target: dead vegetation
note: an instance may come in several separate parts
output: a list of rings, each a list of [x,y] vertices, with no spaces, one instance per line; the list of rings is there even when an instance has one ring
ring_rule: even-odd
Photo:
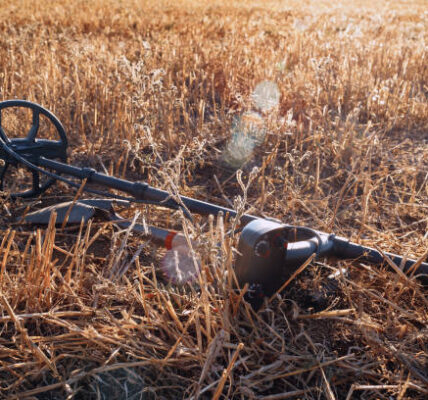
[[[427,14],[424,2],[415,0],[399,6],[390,2],[346,2],[331,9],[322,3],[274,1],[261,4],[249,2],[159,2],[95,0],[91,2],[50,0],[42,2],[26,1],[0,2],[0,99],[23,98],[43,104],[60,118],[69,134],[71,163],[107,169],[111,174],[149,181],[152,185],[226,205],[244,206],[246,211],[349,236],[358,241],[417,258],[426,254],[428,239],[428,109]],[[428,320],[426,290],[413,279],[358,262],[329,260],[315,262],[256,314],[233,288],[231,280],[236,237],[226,237],[223,220],[199,220],[193,225],[184,222],[180,216],[141,206],[139,219],[179,228],[184,224],[189,236],[205,238],[197,253],[202,260],[203,274],[198,284],[176,287],[165,281],[157,268],[163,252],[136,235],[131,236],[100,220],[74,227],[32,230],[15,222],[16,216],[41,205],[34,201],[1,200],[0,281],[0,395],[6,398],[68,399],[169,398],[349,399],[356,398],[411,399],[428,397]],[[221,161],[234,118],[254,108],[250,96],[255,85],[262,80],[275,81],[281,92],[279,108],[265,116],[269,133],[243,168],[243,183],[255,172],[245,203],[235,172]],[[40,199],[45,204],[56,202],[60,195],[73,199],[73,191],[59,184]],[[327,275],[341,270],[334,286],[324,284]],[[141,257],[131,261],[138,250]]]

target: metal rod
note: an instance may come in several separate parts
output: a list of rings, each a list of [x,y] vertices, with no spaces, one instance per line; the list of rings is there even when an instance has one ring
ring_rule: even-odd
[[[91,168],[82,168],[73,166],[57,161],[41,157],[39,157],[38,164],[43,167],[52,169],[60,173],[76,177],[80,179],[85,179],[89,182],[106,186],[110,188],[125,192],[140,200],[149,200],[163,203],[167,206],[176,206],[177,202],[171,198],[171,194],[166,191],[152,187],[144,182],[132,182],[100,173]],[[180,200],[189,211],[202,215],[216,215],[222,212],[225,216],[234,217],[237,215],[235,210],[191,198],[184,196],[179,196]],[[260,217],[245,214],[240,218],[241,225],[245,225],[250,222]]]
[[[416,263],[416,260],[408,259],[405,260],[405,257],[389,252],[383,252],[383,254],[379,251],[370,247],[361,245],[351,242],[346,238],[335,236],[333,239],[333,254],[338,257],[351,259],[362,258],[372,263],[379,264],[385,262],[384,255],[392,260],[392,262],[399,267],[402,265],[403,261],[405,261],[404,265],[402,266],[405,273]],[[428,274],[428,263],[422,262],[416,273]]]

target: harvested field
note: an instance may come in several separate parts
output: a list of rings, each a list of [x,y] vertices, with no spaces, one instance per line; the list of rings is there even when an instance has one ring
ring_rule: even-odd
[[[417,259],[428,257],[428,10],[425,0],[391,1],[343,1],[333,6],[328,1],[154,1],[80,0],[60,1],[0,0],[0,100],[19,98],[34,101],[53,111],[65,126],[69,141],[69,162],[133,180],[144,180],[156,187],[248,212],[343,235],[357,242]],[[98,217],[82,225],[32,227],[16,222],[24,213],[75,197],[76,191],[59,182],[38,199],[10,200],[6,186],[0,204],[0,398],[57,399],[347,399],[426,399],[428,395],[428,293],[415,277],[355,260],[318,259],[305,268],[287,287],[255,313],[233,284],[233,267],[239,235],[226,236],[231,223],[220,218],[185,220],[182,214],[144,205],[125,211],[137,221],[185,231],[188,238],[199,240],[194,252],[202,267],[200,280],[179,286],[170,283],[159,268],[167,254],[140,235],[124,231]],[[254,92],[260,83],[270,90],[272,104],[260,105]],[[257,132],[255,141],[240,141],[233,135],[249,126]],[[9,190],[21,189],[20,170],[9,181]],[[10,132],[21,130],[19,119],[8,118]],[[337,280],[325,279],[335,272]]]

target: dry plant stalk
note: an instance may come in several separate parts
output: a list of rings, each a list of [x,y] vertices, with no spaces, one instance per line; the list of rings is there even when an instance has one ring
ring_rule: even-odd
[[[422,258],[428,250],[428,172],[427,33],[426,2],[413,0],[403,3],[343,0],[332,9],[331,2],[188,0],[177,2],[136,0],[50,1],[11,0],[0,4],[0,99],[25,98],[42,104],[58,116],[70,134],[70,163],[92,167],[133,180],[144,179],[154,186],[226,205],[241,196],[241,206],[288,223],[337,232],[383,250]],[[39,205],[36,201],[0,199],[0,398],[189,398],[248,399],[327,398],[426,399],[428,394],[428,320],[426,290],[394,265],[395,272],[354,261],[320,260],[307,265],[257,314],[234,287],[233,263],[238,236],[226,236],[232,227],[226,216],[184,224],[187,239],[202,238],[202,245],[192,248],[202,265],[198,283],[175,287],[158,270],[163,253],[134,234],[116,235],[117,227],[98,219],[56,230],[54,218],[47,229],[32,230],[15,219]],[[257,146],[239,176],[221,161],[235,117],[255,108],[250,96],[254,86],[265,80],[275,81],[281,91],[280,104],[266,118],[268,128],[265,141]],[[128,217],[139,215],[148,223],[181,229],[182,216],[143,206],[130,210]],[[40,202],[48,204],[80,197],[59,182]],[[26,128],[3,113],[3,123],[10,133]],[[9,182],[11,190],[19,186],[19,169]],[[341,268],[333,284],[326,277]]]

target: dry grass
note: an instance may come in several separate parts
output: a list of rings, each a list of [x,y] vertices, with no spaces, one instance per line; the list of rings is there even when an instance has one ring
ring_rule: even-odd
[[[415,0],[402,3],[376,1],[345,2],[333,8],[319,2],[274,1],[263,3],[226,1],[203,2],[85,1],[24,1],[0,1],[0,100],[18,97],[36,101],[55,112],[69,131],[71,163],[108,169],[111,174],[146,180],[153,185],[227,205],[242,192],[233,171],[221,161],[234,116],[252,109],[250,94],[257,83],[267,79],[277,83],[281,92],[280,107],[268,115],[269,134],[243,169],[244,183],[255,165],[259,170],[249,189],[245,207],[253,213],[272,216],[288,222],[343,234],[361,242],[420,258],[427,250],[428,166],[428,112],[427,3]],[[79,398],[257,398],[264,399],[427,398],[428,389],[428,320],[426,290],[414,281],[402,282],[395,273],[356,262],[324,260],[314,263],[261,312],[255,314],[232,287],[230,276],[237,239],[225,237],[222,221],[199,221],[186,227],[190,235],[207,238],[198,251],[204,267],[199,285],[177,288],[167,284],[157,269],[161,252],[136,235],[130,237],[98,219],[85,226],[56,229],[52,220],[49,228],[34,232],[13,222],[13,218],[36,203],[1,201],[2,238],[0,242],[0,396],[46,399]],[[139,219],[180,227],[180,217],[142,207]],[[143,244],[142,254],[122,276],[109,272],[110,267],[131,259]],[[59,184],[42,198],[43,204],[56,201],[59,189],[72,200],[74,192]],[[340,267],[348,268],[333,287],[322,286],[323,278]],[[122,245],[122,259],[113,258]]]

